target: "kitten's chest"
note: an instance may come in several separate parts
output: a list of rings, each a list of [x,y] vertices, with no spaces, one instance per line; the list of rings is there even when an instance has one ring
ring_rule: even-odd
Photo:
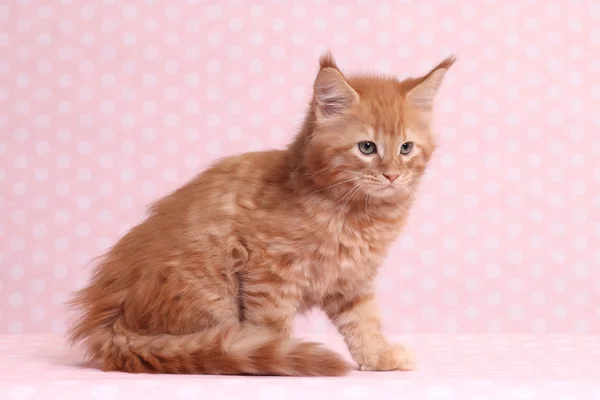
[[[350,224],[346,221],[332,219],[325,227],[325,235],[313,234],[319,238],[319,245],[305,264],[310,283],[308,290],[309,294],[317,303],[329,294],[336,292],[345,292],[357,290],[374,279],[380,266],[383,262],[391,244],[401,229],[401,225],[392,223],[366,224]]]
[[[381,258],[386,254],[388,249],[399,234],[403,226],[403,220],[397,219],[376,219],[341,216],[333,216],[315,229],[318,229],[309,235],[317,237],[321,244],[317,251],[320,257],[336,260],[339,264],[341,269],[346,269],[367,264],[381,262]]]
[[[341,250],[337,256],[333,257],[320,258],[311,260],[308,271],[309,283],[307,291],[317,302],[330,294],[337,292],[343,292],[359,290],[364,284],[370,282],[376,277],[378,269],[384,258],[383,254],[361,251],[355,247],[351,249]]]

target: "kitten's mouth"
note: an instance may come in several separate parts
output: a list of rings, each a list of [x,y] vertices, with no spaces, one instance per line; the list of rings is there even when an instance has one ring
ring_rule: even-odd
[[[384,197],[397,195],[405,192],[410,184],[410,179],[403,181],[387,182],[385,183],[381,182],[381,184],[377,185],[371,189],[371,194],[377,197]]]
[[[374,191],[373,191],[375,195],[380,196],[384,196],[391,195],[398,192],[400,188],[398,185],[395,185],[391,183],[382,185],[376,187]]]

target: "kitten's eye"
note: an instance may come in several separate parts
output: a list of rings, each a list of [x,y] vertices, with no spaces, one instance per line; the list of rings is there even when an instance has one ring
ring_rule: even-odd
[[[376,153],[376,147],[375,143],[368,141],[358,142],[358,147],[362,154],[369,155]]]
[[[408,155],[412,152],[413,148],[413,142],[406,142],[401,146],[400,153],[403,155]]]

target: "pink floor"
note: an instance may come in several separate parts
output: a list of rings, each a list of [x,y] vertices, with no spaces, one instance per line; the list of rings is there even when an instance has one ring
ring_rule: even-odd
[[[80,365],[77,351],[67,350],[60,337],[33,335],[0,335],[0,399],[80,400],[85,399],[113,400],[124,399],[146,400],[181,399],[263,399],[267,400],[286,399],[348,399],[353,400],[404,399],[464,399],[516,399],[567,400],[600,399],[600,336],[552,335],[483,335],[477,336],[423,335],[398,338],[412,347],[418,358],[418,370],[414,372],[373,373],[357,372],[343,378],[230,377],[133,375],[120,373],[106,373]],[[315,338],[325,342],[333,348],[344,351],[343,343],[337,337]]]

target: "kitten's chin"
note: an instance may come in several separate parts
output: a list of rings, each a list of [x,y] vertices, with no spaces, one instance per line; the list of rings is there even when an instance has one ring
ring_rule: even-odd
[[[380,198],[386,198],[397,197],[401,196],[403,192],[403,188],[398,186],[390,185],[382,185],[369,190],[369,195],[373,197]]]

